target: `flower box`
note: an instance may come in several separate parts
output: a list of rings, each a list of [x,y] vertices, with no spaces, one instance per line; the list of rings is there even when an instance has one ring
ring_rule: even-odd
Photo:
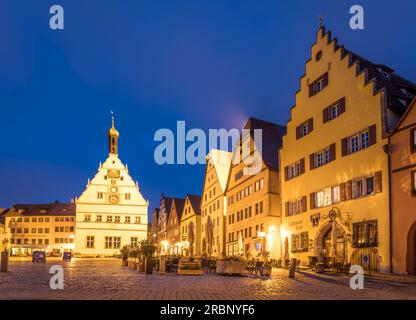
[[[203,275],[203,270],[201,269],[178,269],[178,274],[183,275]]]
[[[240,275],[244,273],[246,269],[245,263],[246,262],[238,261],[219,260],[217,263],[216,269],[216,273],[221,274],[236,275]]]
[[[260,272],[261,276],[271,276],[272,269],[271,266],[263,266],[262,268],[261,266]]]
[[[178,274],[185,275],[202,275],[203,273],[202,267],[200,263],[201,262],[188,262],[180,261],[178,265]]]

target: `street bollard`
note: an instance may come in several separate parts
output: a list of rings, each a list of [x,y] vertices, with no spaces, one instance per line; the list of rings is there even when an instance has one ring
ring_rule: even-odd
[[[292,258],[291,261],[289,272],[289,278],[295,278],[295,272],[297,263],[297,259],[296,258]]]
[[[1,263],[0,272],[8,272],[8,262],[9,258],[8,251],[3,251],[1,254]]]

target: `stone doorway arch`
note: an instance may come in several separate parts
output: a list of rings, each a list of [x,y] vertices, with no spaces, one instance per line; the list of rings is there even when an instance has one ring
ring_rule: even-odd
[[[415,275],[416,275],[416,223],[415,221],[411,227],[410,227],[407,239],[407,244],[406,263],[406,267],[408,274]]]
[[[314,246],[314,255],[320,260],[330,255],[326,246],[326,242],[328,241],[328,236],[331,237],[334,222],[336,227],[337,243],[337,259],[339,262],[346,263],[348,255],[348,247],[347,234],[341,224],[335,220],[329,220],[321,226],[317,233],[315,237]]]

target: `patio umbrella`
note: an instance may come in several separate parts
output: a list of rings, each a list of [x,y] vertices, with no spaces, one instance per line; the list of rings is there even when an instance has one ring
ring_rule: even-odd
[[[243,241],[242,234],[241,231],[238,235],[238,251],[240,255],[243,254]]]
[[[208,247],[207,250],[209,254],[212,254],[213,244],[213,227],[211,217],[208,217],[206,226],[207,244]]]
[[[332,225],[331,236],[331,257],[336,257],[337,247],[337,224],[335,220],[334,220]]]
[[[284,258],[283,256],[284,260],[283,258],[284,261],[289,260],[289,247],[288,238],[286,237],[284,241]]]
[[[194,225],[192,221],[189,225],[188,230],[188,239],[189,245],[189,249],[193,254],[194,238]]]

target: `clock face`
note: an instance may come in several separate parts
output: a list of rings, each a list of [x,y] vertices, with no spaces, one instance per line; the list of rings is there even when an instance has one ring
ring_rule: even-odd
[[[117,187],[113,186],[110,188],[110,191],[113,193],[119,192],[118,191]]]
[[[111,195],[109,198],[110,203],[115,204],[117,204],[119,201],[119,199],[117,195]]]

